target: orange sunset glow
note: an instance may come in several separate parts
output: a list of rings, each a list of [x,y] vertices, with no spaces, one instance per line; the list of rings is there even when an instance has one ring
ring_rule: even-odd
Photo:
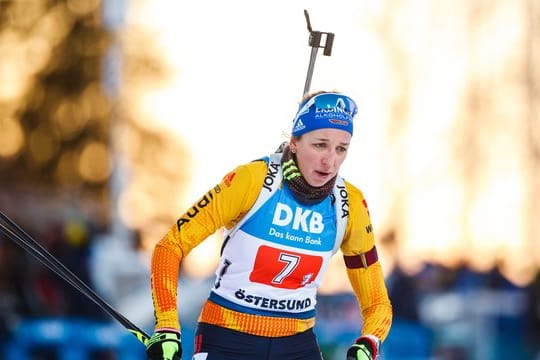
[[[15,161],[27,143],[31,156],[27,164],[36,168],[44,167],[58,154],[59,144],[77,136],[89,121],[112,115],[114,121],[107,133],[61,156],[54,176],[63,184],[114,182],[115,215],[130,229],[140,230],[146,253],[186,209],[236,165],[270,153],[285,139],[304,86],[310,51],[303,9],[309,10],[313,29],[336,33],[332,56],[318,55],[311,90],[336,89],[354,97],[359,105],[353,144],[340,174],[363,190],[368,202],[378,241],[391,231],[397,235],[396,249],[381,245],[381,259],[387,272],[396,261],[414,273],[425,260],[452,266],[463,263],[484,271],[498,264],[506,276],[517,284],[527,284],[540,266],[540,138],[538,84],[538,41],[527,7],[521,2],[499,0],[482,5],[479,10],[466,0],[438,2],[418,1],[393,2],[389,1],[295,1],[251,2],[246,0],[182,2],[157,0],[127,2],[123,22],[106,41],[114,46],[122,70],[117,75],[117,89],[106,102],[95,83],[56,108],[52,126],[36,127],[26,136],[17,118],[24,94],[47,65],[48,58],[70,24],[65,14],[86,14],[100,5],[98,1],[68,1],[66,6],[59,5],[42,18],[38,17],[40,5],[27,6],[25,19],[36,23],[25,37],[15,30],[4,31],[0,38],[0,49],[11,56],[0,56],[0,101],[2,105],[0,120],[0,157],[5,164]],[[185,270],[196,277],[212,274],[219,253],[220,233],[200,245],[185,262]],[[341,262],[335,260],[322,290],[330,293],[349,287],[342,275]],[[99,53],[106,45],[93,43],[82,50]]]

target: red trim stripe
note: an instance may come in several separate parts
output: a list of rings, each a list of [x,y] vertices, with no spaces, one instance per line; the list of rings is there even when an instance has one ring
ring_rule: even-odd
[[[344,259],[346,267],[351,269],[362,268],[366,268],[378,261],[378,255],[377,250],[375,246],[373,248],[366,252],[358,255],[344,256]]]

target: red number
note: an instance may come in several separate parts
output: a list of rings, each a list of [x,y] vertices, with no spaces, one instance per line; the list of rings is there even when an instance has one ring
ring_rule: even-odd
[[[312,282],[317,276],[322,265],[322,257],[278,249],[267,246],[262,246],[258,249],[252,273],[250,275],[251,281],[260,283],[280,288],[295,289],[302,287]]]

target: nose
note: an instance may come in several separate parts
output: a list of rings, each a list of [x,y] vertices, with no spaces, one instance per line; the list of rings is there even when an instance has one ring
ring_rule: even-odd
[[[333,151],[329,150],[323,154],[321,161],[323,165],[328,166],[332,165],[334,162],[336,154]]]

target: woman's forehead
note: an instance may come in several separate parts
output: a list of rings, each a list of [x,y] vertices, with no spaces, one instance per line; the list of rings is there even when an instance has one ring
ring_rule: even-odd
[[[320,129],[311,131],[307,133],[303,134],[302,138],[304,138],[307,140],[316,140],[332,142],[343,143],[350,143],[351,137],[352,137],[350,133],[346,131],[338,129],[333,129],[330,128],[326,129]]]

